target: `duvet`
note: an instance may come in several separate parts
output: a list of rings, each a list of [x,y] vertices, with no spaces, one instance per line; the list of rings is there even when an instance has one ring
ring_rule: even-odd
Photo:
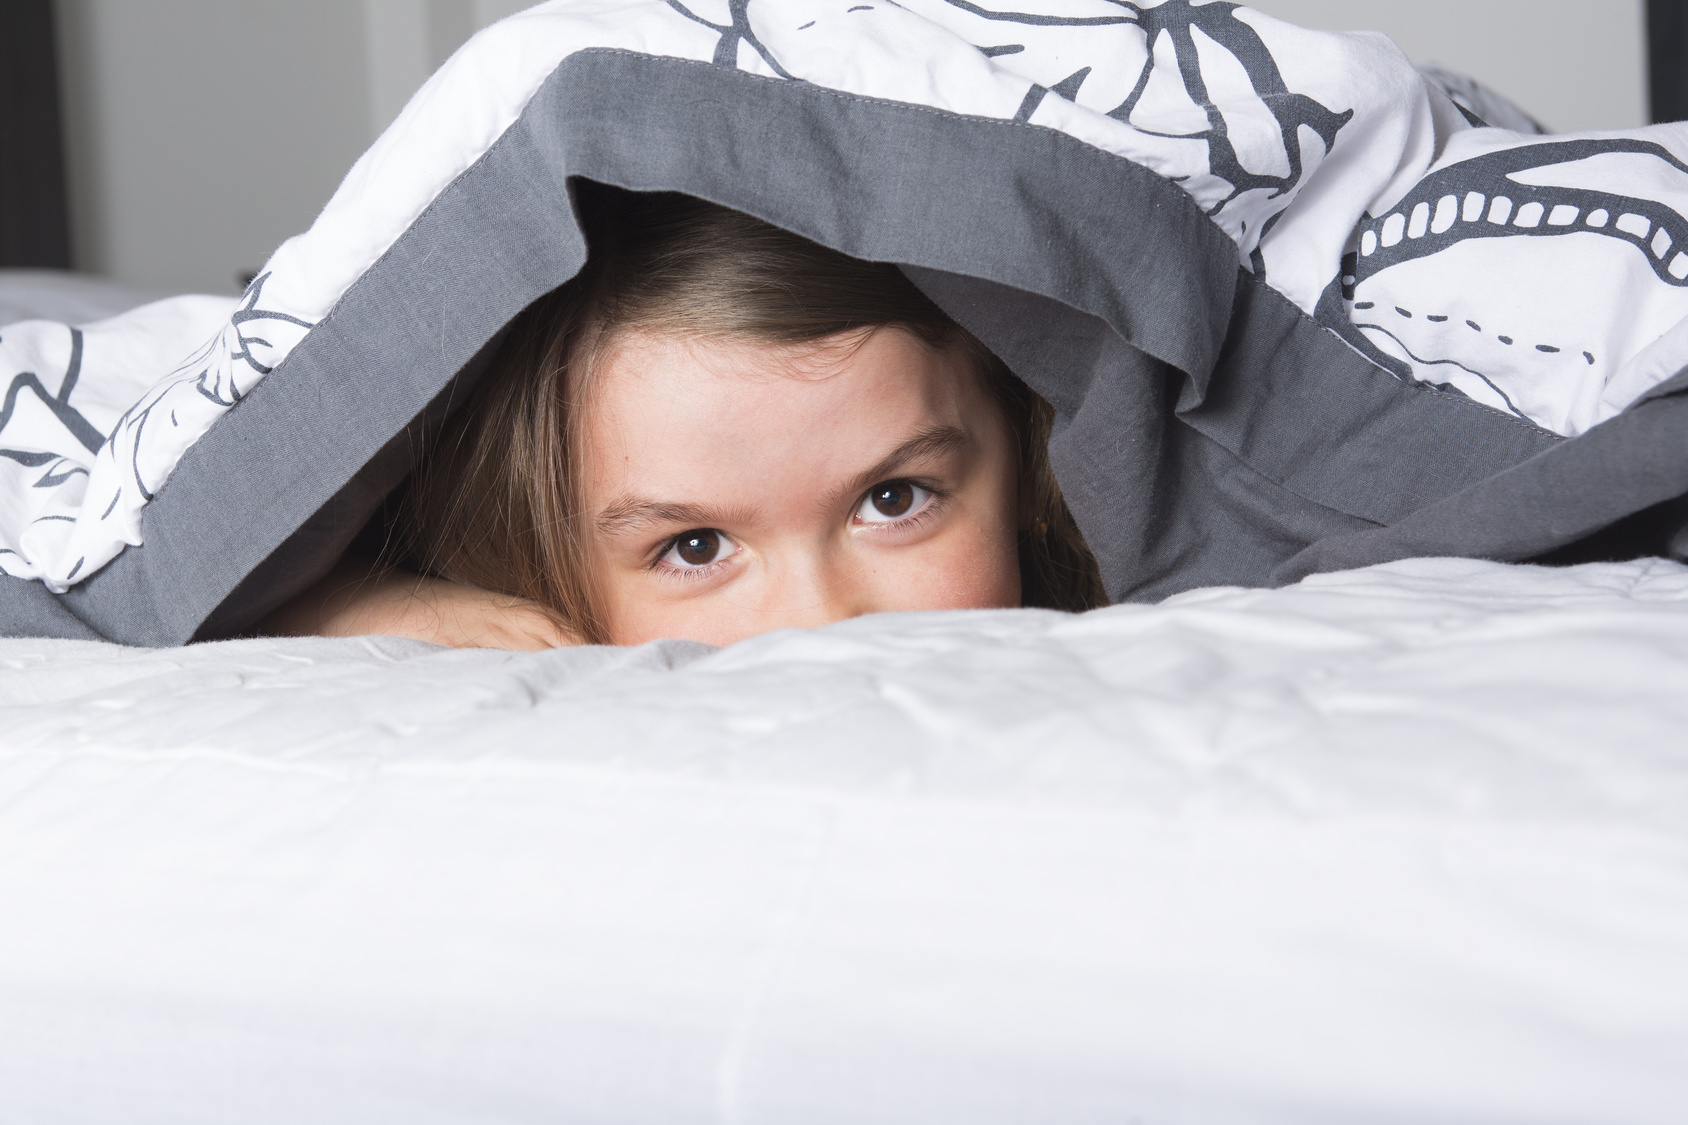
[[[1333,569],[1428,553],[1519,560],[1578,546],[1600,555],[1678,551],[1688,429],[1688,126],[1550,137],[1470,84],[1421,74],[1383,37],[1303,31],[1232,3],[1047,0],[1016,6],[945,0],[553,0],[485,30],[448,62],[353,169],[311,229],[282,245],[238,301],[181,297],[91,326],[30,322],[0,331],[0,630],[163,645],[236,634],[326,570],[408,470],[411,449],[463,394],[511,317],[579,269],[583,248],[569,198],[570,178],[688,192],[746,211],[859,257],[895,263],[1057,408],[1052,460],[1114,600],[1151,600],[1204,584],[1270,585]],[[1619,546],[1586,547],[1590,537],[1621,524]]]

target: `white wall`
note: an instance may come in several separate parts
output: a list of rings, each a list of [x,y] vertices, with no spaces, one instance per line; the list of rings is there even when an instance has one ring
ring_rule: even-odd
[[[1435,62],[1470,75],[1514,102],[1555,131],[1636,127],[1647,122],[1644,16],[1643,0],[1251,0],[1252,7],[1301,26],[1342,30],[1380,30],[1391,36],[1416,62]]]
[[[309,222],[369,139],[361,9],[336,0],[62,0],[59,7],[75,258],[80,268],[137,285],[164,290],[238,291],[236,274],[260,266],[274,246]]]
[[[418,86],[475,31],[528,6],[532,0],[363,0],[364,25],[368,52],[368,75],[372,138],[392,120]]]
[[[308,226],[348,169],[426,76],[477,28],[525,5],[501,0],[57,0],[75,256],[77,268],[156,291],[238,292],[238,276],[259,268],[278,243]]]
[[[235,292],[239,275],[258,268],[281,240],[307,227],[355,158],[391,120],[420,82],[474,30],[525,6],[522,0],[58,0],[76,262],[79,268],[157,291]],[[1642,0],[1258,0],[1257,7],[1305,26],[1381,28],[1421,61],[1436,61],[1477,76],[1556,129],[1627,127],[1644,121]]]

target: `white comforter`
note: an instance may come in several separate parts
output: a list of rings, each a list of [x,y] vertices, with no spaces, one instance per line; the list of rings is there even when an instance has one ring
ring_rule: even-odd
[[[691,644],[520,654],[448,651],[396,640],[254,640],[151,652],[90,643],[0,640],[0,1122],[1196,1122],[1681,1122],[1688,1097],[1688,568],[1658,561],[1557,571],[1431,559],[1317,578],[1283,591],[1214,590],[1072,618],[1034,611],[890,616],[767,636],[719,652]]]

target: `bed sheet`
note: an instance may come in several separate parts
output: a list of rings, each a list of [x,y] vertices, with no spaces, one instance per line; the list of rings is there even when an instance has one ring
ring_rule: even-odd
[[[445,650],[401,640],[252,639],[157,651],[61,640],[0,643],[0,1121],[1202,1122],[1673,1122],[1688,1102],[1688,571],[1663,560],[1557,569],[1419,559],[1315,578],[1279,591],[1215,589],[1073,617],[1038,611],[889,615],[761,637],[721,651],[685,642],[530,654]]]

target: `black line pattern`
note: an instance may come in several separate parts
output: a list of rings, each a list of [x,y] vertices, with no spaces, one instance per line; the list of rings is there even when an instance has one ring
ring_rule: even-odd
[[[1073,17],[1017,12],[1003,12],[990,10],[967,0],[944,0],[951,6],[987,20],[1016,23],[1031,26],[1052,26],[1071,27],[1104,26],[1140,22],[1138,17],[1140,12],[1138,5],[1115,0],[1107,1],[1130,11],[1132,15],[1083,17]]]
[[[272,370],[253,349],[270,347],[272,342],[253,331],[261,321],[277,322],[309,330],[310,322],[259,306],[268,273],[253,281],[225,329],[194,354],[178,371],[200,368],[193,378],[193,386],[200,395],[226,408],[243,398],[241,383],[233,374],[242,364],[259,378]],[[80,328],[67,327],[71,342],[70,355],[57,392],[51,393],[36,373],[22,370],[13,376],[0,403],[0,434],[4,433],[14,417],[21,394],[30,393],[46,407],[62,427],[89,454],[114,453],[113,445],[70,400],[82,376],[85,338]],[[143,502],[151,500],[154,493],[147,485],[141,463],[145,444],[141,439],[155,407],[168,389],[168,381],[163,389],[148,395],[122,416],[113,428],[112,436],[125,431],[131,439],[127,458],[134,483]],[[84,463],[58,452],[0,448],[0,456],[28,468],[47,468],[32,484],[32,488],[52,488],[91,473]],[[109,518],[121,496],[114,496],[101,518]],[[214,362],[232,334],[225,363]]]
[[[1210,173],[1229,184],[1230,192],[1209,208],[1209,214],[1218,214],[1232,201],[1252,190],[1268,189],[1268,198],[1278,198],[1296,188],[1304,174],[1299,130],[1305,125],[1320,137],[1328,154],[1339,132],[1353,118],[1353,110],[1334,112],[1310,97],[1289,90],[1273,56],[1253,27],[1234,15],[1242,5],[1221,0],[1200,4],[1187,0],[1170,0],[1152,7],[1120,0],[1107,0],[1122,10],[1118,15],[1068,16],[992,10],[970,0],[943,0],[949,6],[985,20],[1036,27],[1092,27],[1136,24],[1144,30],[1147,53],[1131,93],[1107,115],[1127,124],[1143,98],[1157,65],[1154,47],[1162,34],[1168,36],[1177,60],[1178,77],[1189,99],[1205,113],[1207,128],[1191,134],[1166,134],[1133,125],[1141,134],[1172,139],[1199,139],[1208,144]],[[1203,75],[1193,32],[1198,30],[1238,60],[1258,97],[1277,122],[1289,171],[1284,175],[1251,172],[1242,165],[1223,113],[1212,98]],[[1027,121],[1049,93],[1073,102],[1092,68],[1084,67],[1053,86],[1032,85],[1015,116],[1017,121]],[[1024,45],[981,47],[987,55],[1017,53]]]
[[[72,344],[69,361],[57,395],[50,394],[37,375],[31,372],[21,372],[14,376],[0,405],[0,433],[4,432],[14,412],[19,394],[28,389],[54,414],[64,428],[91,452],[97,452],[104,438],[69,401],[81,375],[84,337],[80,329],[69,327]],[[18,460],[13,451],[0,450],[0,455]]]
[[[1361,281],[1393,265],[1426,257],[1473,238],[1542,237],[1588,232],[1628,242],[1642,252],[1658,279],[1668,284],[1688,288],[1688,221],[1667,205],[1615,193],[1576,188],[1523,184],[1514,175],[1609,152],[1652,156],[1687,174],[1688,166],[1659,144],[1626,138],[1568,140],[1527,145],[1463,161],[1424,178],[1387,214],[1361,223],[1354,276]]]
[[[271,274],[267,272],[254,278],[225,328],[176,369],[179,374],[191,376],[192,387],[199,395],[225,409],[240,402],[251,385],[272,371],[272,365],[264,363],[253,349],[274,347],[272,341],[251,331],[252,327],[262,322],[286,325],[309,331],[313,323],[275,310],[259,308],[263,290]],[[180,382],[172,379],[161,389],[144,397],[119,418],[101,452],[116,458],[120,435],[127,445],[127,474],[143,503],[152,501],[157,484],[150,485],[142,463],[146,429],[171,386]],[[108,505],[100,520],[108,519],[116,508],[119,495]],[[237,376],[243,367],[255,377],[245,383]],[[173,408],[166,414],[174,425],[175,419]]]
[[[1207,128],[1191,134],[1167,134],[1132,125],[1142,135],[1178,140],[1201,140],[1208,146],[1210,173],[1229,187],[1228,193],[1208,208],[1215,215],[1243,194],[1265,188],[1273,199],[1293,191],[1305,174],[1299,129],[1309,127],[1330,151],[1340,130],[1353,118],[1353,110],[1334,112],[1307,95],[1290,91],[1274,58],[1254,28],[1234,15],[1242,5],[1225,1],[1169,0],[1153,7],[1121,0],[1104,0],[1120,10],[1116,15],[1072,16],[992,9],[971,0],[942,0],[948,6],[991,23],[1050,28],[1076,28],[1133,25],[1142,27],[1148,50],[1131,93],[1107,115],[1129,125],[1156,68],[1155,44],[1163,33],[1169,37],[1177,62],[1179,80],[1190,99],[1205,114]],[[1241,161],[1222,110],[1213,100],[1202,72],[1194,32],[1198,30],[1237,59],[1265,108],[1275,118],[1288,171],[1282,175],[1249,171]],[[750,0],[729,0],[730,23],[722,24],[703,17],[680,0],[666,0],[668,6],[686,18],[719,33],[712,60],[718,66],[737,67],[740,45],[749,45],[772,71],[784,78],[793,77],[753,32],[747,15]],[[1093,69],[1085,65],[1051,86],[1032,84],[1013,119],[1027,122],[1049,94],[1073,102]],[[1024,43],[984,44],[977,46],[988,58],[1024,52]],[[849,12],[872,10],[873,4],[857,4]],[[1273,217],[1265,220],[1261,234],[1270,227]]]
[[[1043,101],[1046,96],[1051,93],[1068,101],[1075,101],[1083,82],[1092,73],[1092,68],[1087,66],[1075,72],[1053,86],[1047,87],[1034,83],[1028,91],[1014,117],[1015,122],[1027,122]]]
[[[1356,324],[1388,337],[1414,365],[1413,376],[1435,384],[1439,364],[1464,373],[1466,389],[1499,395],[1510,411],[1562,433],[1577,434],[1618,408],[1599,391],[1616,372],[1609,342],[1613,325],[1643,315],[1657,327],[1688,313],[1681,296],[1666,299],[1663,293],[1688,294],[1688,219],[1670,205],[1629,195],[1623,190],[1632,175],[1659,187],[1673,179],[1688,191],[1688,164],[1663,145],[1638,136],[1545,139],[1461,160],[1426,176],[1384,214],[1363,218],[1343,267],[1343,289]],[[1393,333],[1376,324],[1359,324],[1362,313],[1380,304],[1411,310],[1422,301],[1435,311],[1422,318],[1430,325],[1465,325],[1455,336],[1401,322]],[[1613,153],[1630,161],[1620,173],[1606,168],[1599,188],[1560,186],[1556,169]],[[1470,243],[1487,247],[1481,255],[1438,263],[1437,256]],[[1549,258],[1521,251],[1577,234]],[[1586,183],[1598,163],[1562,173]],[[1427,263],[1423,269],[1394,271],[1415,261]],[[1629,248],[1600,253],[1601,244]]]
[[[279,322],[309,329],[313,326],[310,322],[271,310],[257,308],[263,289],[271,274],[264,273],[253,280],[243,297],[241,306],[231,315],[230,322],[235,331],[237,347],[229,354],[232,360],[246,365],[261,377],[270,373],[273,368],[262,363],[252,351],[254,346],[270,347],[270,341],[247,332],[243,326],[263,321]],[[242,398],[244,393],[232,377],[225,388],[209,364],[196,379],[196,386],[202,395],[223,406],[232,406]],[[221,342],[220,338],[207,346],[202,356],[209,359]],[[197,365],[205,360],[197,356],[187,366]]]
[[[713,53],[713,62],[715,66],[736,67],[741,43],[750,46],[773,71],[782,78],[795,80],[793,75],[786,71],[760,41],[750,26],[747,11],[751,0],[730,0],[729,9],[731,22],[722,26],[697,14],[679,0],[666,0],[668,6],[687,19],[716,31],[720,36]]]
[[[1544,134],[1551,131],[1519,106],[1468,76],[1433,64],[1422,64],[1417,67],[1420,74],[1448,95],[1467,122],[1476,127],[1497,127],[1525,134]]]
[[[84,346],[84,338],[81,329],[70,327],[71,351],[57,394],[50,394],[38,376],[32,372],[20,372],[13,377],[0,404],[0,433],[4,433],[14,414],[20,394],[28,390],[49,410],[64,429],[91,453],[97,452],[104,440],[103,436],[69,400],[81,377]],[[58,453],[0,448],[0,455],[27,468],[50,467],[30,486],[37,489],[54,487],[79,474],[86,475],[87,469]]]
[[[46,488],[53,487],[77,475],[89,475],[89,469],[63,458],[59,458],[47,474],[38,480],[32,487],[37,488]]]
[[[1304,173],[1298,132],[1303,125],[1313,130],[1329,154],[1341,129],[1353,118],[1353,111],[1334,112],[1309,96],[1289,91],[1275,60],[1255,30],[1233,14],[1242,5],[1219,1],[1197,5],[1188,0],[1170,0],[1153,8],[1122,5],[1133,9],[1146,34],[1150,51],[1132,94],[1109,115],[1127,123],[1146,89],[1155,66],[1154,43],[1163,32],[1171,37],[1185,91],[1207,116],[1208,129],[1192,135],[1208,142],[1211,172],[1231,185],[1231,193],[1208,210],[1216,215],[1231,201],[1253,189],[1270,188],[1269,198],[1279,197],[1298,185]],[[1284,176],[1255,173],[1244,168],[1233,146],[1223,114],[1210,96],[1200,65],[1192,30],[1198,29],[1229,52],[1242,66],[1256,92],[1277,122],[1290,171]]]
[[[1358,328],[1375,330],[1389,337],[1416,364],[1427,366],[1450,365],[1476,377],[1504,401],[1507,411],[1520,418],[1524,416],[1504,390],[1494,383],[1489,377],[1459,361],[1451,358],[1433,359],[1417,356],[1401,338],[1383,326],[1375,323],[1355,322]],[[1448,383],[1435,384],[1443,389],[1458,390]]]
[[[34,371],[14,371],[0,401],[0,435],[13,434],[0,450],[0,461],[41,472],[30,481],[10,485],[48,491],[100,477],[97,467],[102,456],[119,469],[116,486],[94,498],[72,493],[68,507],[73,511],[82,504],[99,504],[101,522],[119,515],[131,519],[154,497],[158,481],[174,470],[174,458],[167,452],[178,447],[179,437],[153,443],[145,439],[153,417],[168,418],[172,429],[181,429],[177,409],[188,395],[200,397],[222,410],[230,409],[314,326],[308,321],[261,305],[269,273],[253,279],[240,303],[211,339],[146,392],[117,421],[107,436],[72,402],[84,372],[85,337],[81,328],[43,325],[41,330],[69,332],[71,353],[55,393]],[[111,538],[110,554],[82,555],[66,570],[69,559],[32,559],[19,552],[15,541],[5,549],[8,558],[20,560],[58,590],[81,574],[92,556],[97,570],[133,533],[124,531]],[[44,433],[38,420],[29,422],[27,438],[18,438],[18,402],[30,394],[48,409],[57,425]],[[79,523],[62,501],[50,500],[44,512],[40,500],[28,503],[23,510],[38,512],[24,526]],[[60,437],[67,445],[53,451]]]

